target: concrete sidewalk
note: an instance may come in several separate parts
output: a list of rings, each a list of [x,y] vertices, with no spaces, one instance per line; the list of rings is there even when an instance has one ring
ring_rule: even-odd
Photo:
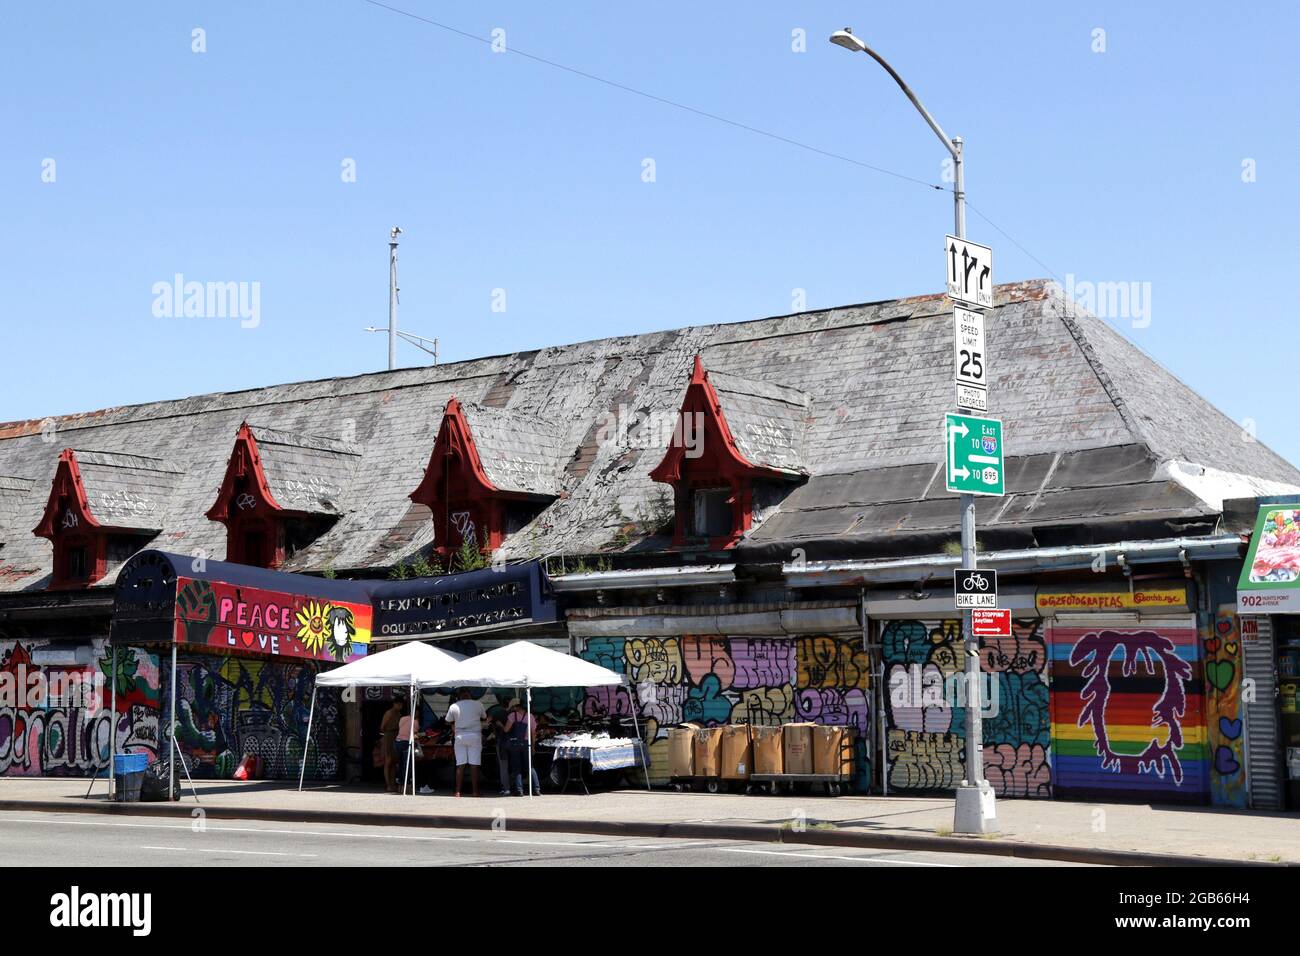
[[[637,790],[517,798],[492,796],[456,799],[446,793],[401,797],[373,789],[311,784],[302,792],[285,782],[198,781],[198,805],[186,789],[181,803],[109,804],[106,799],[107,781],[98,781],[91,799],[83,799],[90,780],[74,778],[0,778],[0,811],[30,810],[191,814],[197,806],[217,818],[469,827],[501,825],[513,830],[554,830],[625,835],[755,839],[797,843],[985,853],[1101,863],[1148,865],[1224,862],[1300,864],[1300,814],[1226,812],[1212,809],[1031,800],[999,800],[1000,835],[990,838],[951,837],[952,800],[935,798],[714,795]]]

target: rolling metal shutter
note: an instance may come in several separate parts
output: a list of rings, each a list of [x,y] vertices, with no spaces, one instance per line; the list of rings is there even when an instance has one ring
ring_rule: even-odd
[[[1245,703],[1246,765],[1251,808],[1261,810],[1280,810],[1283,804],[1277,705],[1277,691],[1275,667],[1275,647],[1271,617],[1242,617],[1244,661],[1244,676],[1255,681],[1254,701]],[[1249,629],[1253,625],[1258,634],[1250,640]]]

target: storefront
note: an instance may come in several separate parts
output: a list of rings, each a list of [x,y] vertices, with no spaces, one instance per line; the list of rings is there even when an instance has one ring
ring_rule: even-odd
[[[1245,706],[1248,776],[1251,806],[1258,809],[1300,809],[1300,503],[1260,504],[1251,543],[1238,583],[1237,603],[1245,655],[1245,675],[1251,682],[1249,700]]]
[[[119,751],[152,750],[151,757],[165,759],[172,748],[178,748],[194,778],[229,778],[245,755],[256,758],[261,778],[295,780],[304,763],[310,779],[339,779],[346,751],[339,702],[330,696],[322,705],[323,717],[308,741],[307,726],[313,680],[320,669],[358,659],[369,652],[373,612],[365,584],[284,573],[148,550],[133,555],[118,575],[105,670],[115,676],[108,691]],[[135,726],[141,719],[152,729],[152,748],[140,747]],[[149,693],[149,704],[138,704],[141,681]],[[175,727],[174,740],[157,730],[158,725]]]
[[[1202,657],[1189,582],[1150,580],[1129,586],[1084,583],[1006,584],[999,593],[1000,603],[1014,615],[1010,637],[981,638],[984,772],[997,793],[1005,797],[1210,802]],[[951,610],[952,596],[946,592],[937,596],[869,595],[866,600],[882,668],[878,733],[887,760],[880,784],[883,792],[921,794],[954,789],[965,776],[965,723],[961,623]]]

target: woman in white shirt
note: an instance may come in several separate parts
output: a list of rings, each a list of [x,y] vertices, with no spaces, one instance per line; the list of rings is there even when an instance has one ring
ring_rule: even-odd
[[[482,746],[482,726],[487,716],[481,704],[472,698],[470,688],[462,688],[455,703],[449,708],[446,718],[447,722],[453,724],[455,729],[454,749],[456,762],[455,795],[459,799],[462,789],[465,764],[470,764],[473,794],[476,798],[480,796],[479,782]]]

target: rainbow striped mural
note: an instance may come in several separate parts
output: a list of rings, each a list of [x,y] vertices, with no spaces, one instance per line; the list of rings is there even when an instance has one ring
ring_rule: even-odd
[[[1136,799],[1163,802],[1207,803],[1209,795],[1209,755],[1204,713],[1203,661],[1195,623],[1190,617],[1187,621],[1132,624],[1053,625],[1048,629],[1052,663],[1052,743],[1057,794],[1064,798]]]

